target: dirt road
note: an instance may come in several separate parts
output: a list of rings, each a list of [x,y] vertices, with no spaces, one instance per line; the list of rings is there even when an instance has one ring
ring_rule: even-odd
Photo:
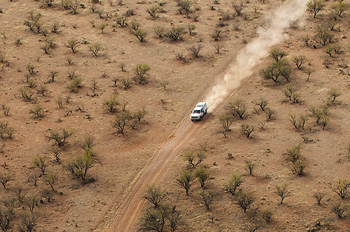
[[[118,209],[117,214],[113,223],[113,226],[111,226],[110,231],[130,231],[133,225],[136,221],[145,202],[143,199],[143,195],[148,185],[154,183],[161,178],[162,175],[173,161],[175,160],[181,147],[190,140],[193,135],[198,131],[206,120],[194,123],[186,118],[180,124],[172,138],[159,149],[150,163],[141,174],[134,183],[123,202]]]

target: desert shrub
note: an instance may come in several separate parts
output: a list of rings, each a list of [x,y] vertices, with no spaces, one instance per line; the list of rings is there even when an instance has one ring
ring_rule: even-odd
[[[80,90],[79,89],[83,87],[82,83],[82,79],[78,77],[74,77],[71,82],[67,85],[67,87],[70,92],[76,93]]]
[[[243,191],[238,192],[235,197],[236,204],[238,204],[244,211],[245,214],[246,212],[246,210],[250,208],[250,206],[254,203],[255,199],[254,194],[253,196],[252,192],[241,190]]]
[[[52,191],[55,191],[54,186],[58,179],[57,175],[53,173],[49,173],[49,174],[45,176],[44,180],[46,184],[48,184],[51,188]]]
[[[53,146],[52,146],[47,150],[50,152],[54,155],[55,161],[59,163],[60,161],[60,154],[62,150],[57,146],[55,145]]]
[[[306,166],[305,160],[303,158],[299,158],[299,159],[292,163],[290,167],[291,171],[296,174],[300,176],[303,176],[304,174],[304,170]]]
[[[70,13],[75,14],[79,13],[77,11],[77,10],[80,5],[79,1],[77,0],[61,0],[61,7],[67,10],[71,10]]]
[[[142,29],[138,28],[137,30],[133,30],[132,33],[132,34],[136,36],[136,37],[140,42],[144,42],[147,34],[147,31],[146,31]]]
[[[37,230],[35,229],[37,225],[38,216],[36,213],[32,212],[25,212],[21,215],[20,219],[21,223],[19,227],[19,231],[23,231],[30,232]]]
[[[80,179],[84,182],[86,181],[88,170],[93,167],[93,166],[96,162],[96,157],[92,150],[90,149],[86,149],[88,150],[84,150],[83,154],[75,158],[68,166],[68,168],[74,176]]]
[[[34,166],[38,168],[40,170],[41,174],[41,175],[45,175],[45,172],[47,167],[46,158],[43,156],[39,156],[39,155],[35,157],[33,161]]]
[[[315,192],[313,196],[316,200],[318,205],[321,205],[321,202],[325,195],[325,193],[321,192]]]
[[[127,17],[125,16],[124,16],[117,14],[116,17],[116,23],[122,27],[122,28],[127,26],[128,25],[127,21]]]
[[[3,186],[5,190],[6,189],[7,183],[12,180],[12,175],[10,173],[6,172],[4,173],[0,173],[0,182]]]
[[[280,49],[276,48],[274,50],[273,48],[270,52],[270,57],[274,59],[277,62],[281,61],[284,57],[288,55],[289,54],[284,51]]]
[[[188,15],[191,11],[191,7],[193,3],[191,0],[180,0],[178,3],[178,8],[179,6],[178,10],[180,14],[184,14]]]
[[[113,123],[113,127],[117,129],[116,133],[119,134],[124,134],[125,132],[125,128],[131,121],[133,119],[131,113],[127,111],[123,111],[117,114]]]
[[[313,106],[309,108],[309,110],[314,118],[316,119],[316,124],[321,126],[324,130],[328,123],[328,106],[326,105],[321,105],[319,106]]]
[[[260,70],[260,74],[263,78],[267,80],[271,79],[272,80],[276,83],[277,82],[279,77],[282,76],[289,82],[290,75],[292,70],[289,63],[284,57],[276,62],[269,64],[267,67]]]
[[[148,187],[144,195],[144,198],[154,205],[154,206],[156,209],[165,198],[166,200],[167,195],[165,192],[160,189],[161,188],[157,186],[153,184],[153,185],[148,186]]]
[[[235,1],[234,2],[233,0],[232,5],[235,11],[237,16],[241,16],[242,15],[242,11],[244,7],[244,5],[243,1],[237,0]]]
[[[62,147],[64,147],[67,143],[67,141],[66,141],[73,133],[74,132],[64,129],[60,130],[62,131],[51,131],[49,136],[47,137],[49,141],[53,140],[55,144],[56,145],[61,148]]]
[[[0,121],[0,138],[5,139],[12,139],[13,137],[14,129],[13,127],[9,127],[7,122],[5,121]]]
[[[245,160],[246,166],[246,170],[247,170],[249,175],[252,176],[253,176],[253,172],[255,168],[256,165],[250,160]]]
[[[105,27],[106,29],[107,24],[103,23],[101,23],[98,27],[101,31],[101,33],[104,33]]]
[[[264,209],[266,210],[262,210],[261,213],[262,218],[268,223],[271,222],[273,214],[275,214],[269,209]]]
[[[198,151],[189,150],[185,152],[184,156],[184,160],[187,161],[188,161],[188,166],[194,169],[206,158],[206,153],[200,150]]]
[[[301,146],[300,142],[299,144],[292,146],[292,148],[288,149],[287,148],[287,153],[284,154],[288,156],[288,158],[287,159],[293,163],[297,161],[298,159],[302,158],[301,151],[300,152]]]
[[[38,196],[36,195],[32,195],[28,197],[27,197],[24,202],[26,206],[27,206],[31,213],[32,212],[33,212],[35,207],[38,205],[39,199],[38,201]]]
[[[332,206],[331,211],[332,212],[336,214],[340,219],[344,217],[344,213],[346,213],[348,211],[349,207],[348,205],[344,205],[340,202],[336,203],[336,204]]]
[[[286,188],[288,188],[288,184],[282,184],[284,185],[276,186],[276,194],[280,197],[281,197],[280,205],[281,204],[283,204],[284,199],[291,196],[291,192]]]
[[[337,97],[338,97],[342,94],[336,89],[333,89],[333,88],[329,90],[328,93],[328,103],[330,104],[334,104]]]
[[[316,18],[317,14],[323,9],[324,5],[324,4],[323,0],[309,0],[307,3],[307,11],[308,11],[313,14],[313,17]]]
[[[334,35],[334,34],[331,33],[326,26],[322,25],[320,26],[318,26],[316,30],[316,35],[315,33],[314,38],[316,42],[321,44],[322,46],[326,46],[327,44],[332,43]]]
[[[89,46],[89,51],[91,51],[94,56],[97,57],[99,52],[102,50],[103,50],[103,48],[101,44],[97,43],[94,43]]]
[[[245,136],[247,137],[245,138],[250,138],[252,133],[254,132],[254,126],[252,126],[248,124],[242,124],[241,127],[241,134]]]
[[[165,36],[165,28],[161,26],[155,26],[153,29],[154,32],[158,38],[161,38]]]
[[[224,184],[224,190],[229,193],[233,195],[233,197],[236,193],[238,188],[244,181],[242,177],[242,175],[237,174],[233,174],[227,183]]]
[[[223,46],[221,45],[223,44],[214,44],[214,47],[217,54],[220,54],[220,52]]]
[[[201,44],[197,44],[197,46],[194,45],[187,49],[191,52],[192,52],[192,53],[195,58],[199,58],[199,54],[201,50],[203,47]]]
[[[184,28],[180,26],[173,26],[172,28],[167,31],[167,32],[163,35],[169,38],[170,40],[175,41],[179,40],[182,34],[183,34]]]
[[[6,117],[10,115],[10,113],[9,113],[11,108],[5,104],[2,104],[1,107],[2,107],[4,116],[6,116]]]
[[[199,181],[202,188],[204,188],[206,181],[209,179],[210,175],[210,171],[208,169],[199,167],[199,168],[196,169],[194,175],[195,173],[195,176],[198,180]]]
[[[52,27],[51,32],[54,33],[58,34],[59,32],[59,23],[58,22],[54,22],[52,25]]]
[[[313,69],[307,68],[306,67],[305,72],[307,75],[308,73],[307,81],[311,80],[310,79],[311,73],[315,72],[314,71]]]
[[[192,185],[192,182],[194,179],[193,173],[188,170],[185,170],[181,172],[179,177],[176,179],[180,186],[184,188],[187,196],[188,194],[189,196],[189,191]]]
[[[288,100],[289,101],[293,104],[295,103],[299,103],[299,93],[298,95],[296,87],[290,84],[288,84],[283,91],[284,94]]]
[[[245,114],[247,110],[246,102],[244,100],[240,99],[237,99],[229,103],[227,107],[229,111],[232,115],[234,117],[238,117],[239,119],[243,119]]]
[[[93,136],[88,134],[89,135],[84,136],[84,137],[80,142],[79,140],[78,144],[80,147],[81,148],[86,151],[88,150],[92,150],[92,148],[93,148],[95,144],[94,145],[94,140],[95,140]]]
[[[218,28],[216,28],[214,32],[211,36],[215,41],[217,41],[221,38],[222,32],[222,30]]]
[[[41,199],[40,200],[41,203],[43,203],[45,199],[46,199],[48,203],[51,202],[52,199],[54,195],[54,192],[48,189],[44,189],[40,191],[39,194]]]
[[[332,8],[336,14],[340,17],[341,17],[343,12],[348,8],[348,4],[346,2],[342,1],[337,1],[337,3],[332,6]]]
[[[164,228],[170,211],[167,206],[162,206],[160,207],[147,209],[146,213],[141,217],[141,230],[148,231],[155,231],[160,232],[165,231]]]
[[[123,89],[125,89],[125,90],[130,88],[131,86],[131,82],[130,78],[122,78],[121,81],[123,85]]]
[[[213,201],[214,197],[214,194],[211,192],[204,190],[203,189],[200,193],[200,195],[202,198],[204,204],[207,210],[210,210],[210,206]]]
[[[44,108],[39,105],[35,105],[33,110],[32,108],[29,112],[30,116],[31,114],[34,119],[39,119],[44,117],[44,112],[45,112]]]
[[[338,179],[336,183],[332,186],[332,190],[336,193],[343,199],[347,196],[348,192],[348,188],[350,187],[350,181],[343,179]]]
[[[188,24],[188,29],[189,35],[191,35],[195,34],[194,31],[196,28],[197,27],[193,24],[192,23]]]
[[[225,113],[227,114],[222,114],[219,119],[221,125],[225,131],[229,131],[231,130],[230,127],[232,124],[234,119],[233,118],[231,114],[229,114]]]
[[[65,45],[68,49],[69,47],[73,53],[75,53],[78,51],[76,50],[79,45],[79,42],[76,40],[73,39],[68,41],[67,42]]]
[[[292,61],[295,63],[298,69],[302,69],[302,65],[307,61],[305,56],[303,55],[300,55],[293,57]]]
[[[151,17],[156,18],[158,13],[160,12],[160,7],[156,5],[154,5],[146,9],[146,11]]]
[[[5,231],[10,231],[11,222],[14,216],[13,211],[6,209],[1,209],[0,212],[0,227],[2,231],[7,232]]]
[[[150,66],[146,64],[138,64],[134,66],[134,73],[136,76],[134,78],[135,81],[142,85],[144,85],[148,83],[147,73],[150,69]]]
[[[130,29],[135,31],[139,29],[140,25],[140,22],[138,20],[134,19],[129,23],[129,27]]]
[[[140,122],[141,124],[141,120],[145,117],[146,113],[146,112],[145,108],[143,108],[138,110],[134,113],[133,118],[135,118],[139,124]]]
[[[302,114],[301,115],[300,114],[298,118],[296,115],[290,115],[290,120],[296,130],[304,130],[305,128],[305,124],[307,120],[307,116]]]

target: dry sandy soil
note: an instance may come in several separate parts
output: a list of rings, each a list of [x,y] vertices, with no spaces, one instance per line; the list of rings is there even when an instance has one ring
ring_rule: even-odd
[[[3,0],[0,4],[0,28],[1,36],[0,54],[4,56],[0,72],[0,103],[11,108],[8,116],[1,114],[0,121],[14,128],[13,139],[0,139],[0,145],[5,144],[0,155],[1,173],[10,173],[11,179],[1,192],[1,212],[5,212],[11,199],[15,198],[10,230],[15,231],[22,227],[23,215],[35,215],[37,231],[114,231],[124,211],[121,207],[133,194],[133,186],[144,177],[144,171],[161,155],[167,162],[152,180],[169,194],[164,204],[173,205],[181,212],[183,224],[178,231],[243,231],[252,226],[250,212],[257,208],[273,210],[272,222],[261,226],[260,231],[305,231],[319,219],[329,221],[335,231],[350,231],[349,217],[339,219],[330,208],[341,199],[331,188],[338,179],[349,179],[350,160],[348,150],[350,128],[349,103],[349,67],[339,67],[349,63],[350,36],[349,9],[338,19],[334,32],[334,44],[342,47],[343,53],[336,54],[328,68],[324,66],[325,48],[312,39],[318,26],[328,20],[334,1],[328,1],[315,20],[307,11],[294,27],[285,28],[288,39],[275,46],[287,52],[293,69],[290,80],[300,95],[300,103],[292,104],[286,101],[282,91],[287,83],[282,78],[275,84],[270,80],[263,80],[258,72],[273,60],[267,56],[252,70],[254,74],[243,80],[239,87],[230,91],[230,95],[200,122],[195,124],[188,122],[189,113],[196,102],[205,98],[217,81],[222,79],[240,50],[256,38],[258,27],[267,28],[270,23],[266,17],[278,6],[287,3],[276,1],[246,1],[242,16],[235,16],[231,1],[194,1],[188,17],[179,13],[176,1],[165,1],[163,12],[152,18],[145,10],[153,5],[157,5],[157,1],[112,1],[112,5],[105,0],[94,6],[103,11],[101,19],[97,13],[91,13],[91,1],[80,1],[86,8],[79,7],[76,15],[62,8],[58,0],[50,8],[40,1],[24,0],[11,1]],[[206,190],[215,192],[210,212],[206,210],[199,194],[201,190],[199,183],[195,180],[188,197],[175,180],[187,165],[182,155],[188,148],[205,149],[208,157],[200,164],[210,170],[210,179],[206,185]],[[94,151],[98,160],[88,172],[88,177],[95,180],[91,183],[83,184],[70,173],[67,165],[84,152],[78,144],[87,134],[94,137]],[[127,126],[125,134],[117,134],[112,125],[116,116],[107,112],[103,106],[113,93],[118,93],[118,113],[126,105],[125,109],[134,112],[144,107],[146,111],[145,118],[133,129]],[[246,214],[222,188],[233,173],[245,175],[241,189],[252,191],[256,200]],[[235,120],[224,138],[219,118],[227,104],[239,97],[247,102],[248,111],[244,120]],[[46,157],[47,173],[55,173],[58,177],[52,201],[48,202],[40,196],[42,191],[52,189],[44,180],[45,176],[39,177],[35,187],[30,177],[41,173],[32,163],[38,155]],[[329,108],[329,122],[324,130],[316,124],[308,109],[312,106],[324,104],[332,87],[342,93]],[[46,38],[54,38],[55,45],[47,55],[41,48],[45,43],[43,35],[29,30],[24,24],[31,11],[40,12],[42,28],[47,28],[49,32]],[[60,155],[61,162],[57,163],[49,149],[52,144],[47,138],[52,130],[64,129],[74,132]],[[305,176],[299,176],[292,173],[284,152],[302,142],[301,152],[306,161]],[[133,19],[140,22],[140,27],[147,31],[146,42],[140,43],[127,26],[123,28],[116,24],[116,14],[122,15],[133,9],[134,15],[128,17],[129,24]],[[149,64],[148,85],[140,85],[132,81],[130,89],[124,89],[121,80],[134,77],[133,67],[137,64]],[[153,30],[158,24],[168,29],[172,26],[183,26],[185,30],[180,41],[171,41],[167,38],[157,38]],[[18,91],[29,84],[26,80],[28,63],[36,67],[30,80],[35,82],[34,91],[35,102],[25,102]],[[132,202],[141,204],[129,226],[128,231],[138,231],[141,223],[139,219],[151,205],[143,200],[139,195]],[[255,111],[255,101],[262,97],[268,101],[275,114],[272,120],[266,120],[265,113]],[[290,114],[305,114],[309,116],[305,130],[296,132],[289,120]],[[66,86],[72,81],[67,76],[73,69],[82,80],[83,86],[77,93],[70,93]],[[314,70],[308,82],[306,72],[297,69],[291,60],[295,55],[306,55],[307,61],[303,67]],[[292,195],[280,206],[275,186],[287,183]],[[34,195],[43,200],[30,214],[26,203],[28,198]],[[28,112],[38,104],[44,108],[44,118],[34,119]],[[251,139],[241,135],[240,128],[245,123],[255,126]],[[188,49],[197,43],[203,46],[199,58],[194,58]],[[248,175],[244,165],[247,158],[255,163],[254,176]],[[92,43],[98,43],[104,48],[95,58],[89,50]],[[76,54],[64,45],[72,38],[79,42]],[[317,205],[313,193],[321,190],[325,195],[321,207]],[[212,37],[216,28],[222,30],[222,37],[216,42]],[[59,108],[56,99],[68,97],[70,101]],[[174,140],[178,143],[169,150],[162,150],[167,142]],[[16,192],[23,188],[24,202],[18,202]],[[58,72],[54,82],[48,83],[52,69]],[[90,91],[94,79],[97,84],[96,97]],[[215,53],[214,44],[222,44],[221,54]],[[59,26],[58,34],[50,31],[55,21]],[[196,26],[191,36],[187,29],[190,23]],[[38,92],[43,85],[48,93],[43,96]],[[224,21],[223,12],[229,12],[231,19]],[[103,23],[107,24],[103,34],[98,27]],[[180,52],[188,62],[176,59]],[[309,34],[310,46],[305,45],[304,39]],[[125,72],[120,69],[120,63],[125,63]],[[340,201],[348,206],[349,198]],[[73,63],[69,65],[66,57],[72,58]],[[229,160],[227,153],[232,153],[234,158]],[[119,78],[116,88],[112,81]]]

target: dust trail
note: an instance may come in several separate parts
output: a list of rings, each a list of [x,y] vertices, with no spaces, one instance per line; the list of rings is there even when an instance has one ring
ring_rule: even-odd
[[[255,68],[262,60],[264,58],[268,56],[271,47],[289,38],[285,31],[285,30],[289,25],[289,23],[301,17],[305,11],[307,0],[290,0],[285,4],[284,4],[275,10],[267,19],[270,24],[267,29],[259,28],[257,32],[259,36],[245,46],[238,54],[235,61],[224,76],[224,79],[222,80],[213,87],[206,100],[210,109],[211,110],[215,109],[230,93],[235,88],[239,87],[241,81],[253,74]]]

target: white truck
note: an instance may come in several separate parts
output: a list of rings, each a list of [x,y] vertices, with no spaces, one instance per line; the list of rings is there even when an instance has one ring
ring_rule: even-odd
[[[193,121],[200,121],[202,118],[207,112],[207,106],[206,102],[198,102],[197,104],[191,113],[190,118]]]

